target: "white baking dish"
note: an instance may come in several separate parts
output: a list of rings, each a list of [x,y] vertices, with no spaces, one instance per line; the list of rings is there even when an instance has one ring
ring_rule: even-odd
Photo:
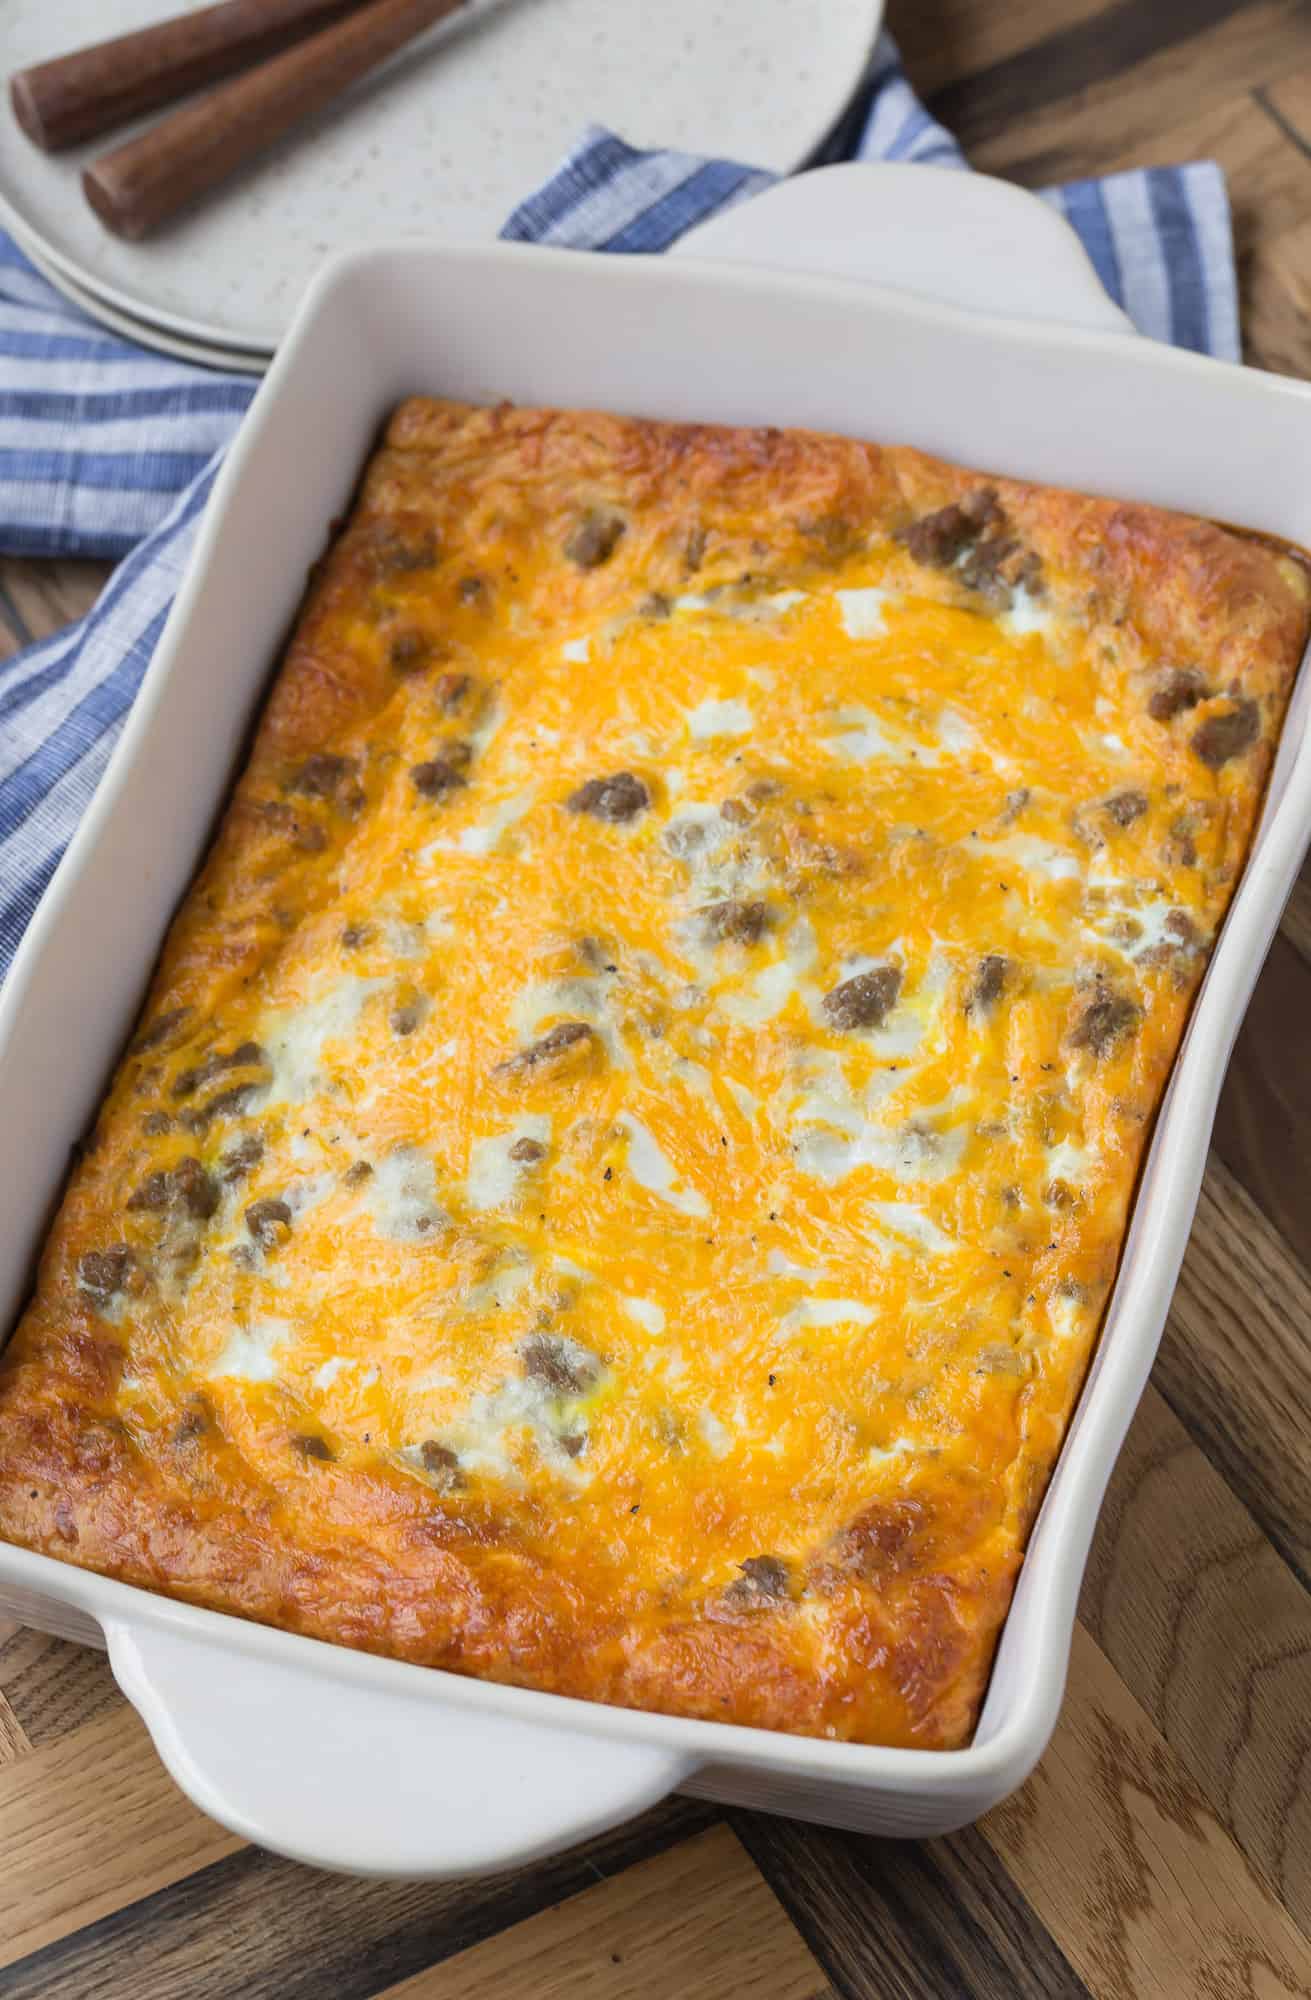
[[[13,1317],[72,1142],[86,1124],[139,1003],[148,968],[206,837],[310,564],[346,499],[387,407],[411,391],[618,408],[662,418],[810,425],[912,443],[982,467],[1173,505],[1311,543],[1311,389],[1142,342],[1104,298],[1071,233],[1039,202],[998,184],[922,169],[847,167],[785,186],[714,224],[677,259],[606,258],[516,247],[384,247],[337,262],[316,281],[250,414],[214,495],[195,557],[108,776],[34,921],[0,1001],[0,1324]],[[1081,1574],[1101,1495],[1151,1365],[1189,1229],[1226,1056],[1311,828],[1311,676],[1301,675],[1256,845],[1212,964],[1157,1128],[1108,1324],[1023,1569],[974,1744],[954,1753],[881,1750],[612,1709],[380,1660],[168,1601],[15,1548],[0,1547],[0,1607],[49,1630],[107,1644],[114,1670],[178,1781],[204,1809],[243,1835],[310,1862],[376,1874],[459,1875],[520,1862],[611,1824],[675,1788],[874,1832],[931,1835],[969,1820],[1019,1784],[1044,1749],[1059,1707]],[[902,289],[759,267],[801,260],[894,278]],[[747,262],[699,261],[713,250]]]

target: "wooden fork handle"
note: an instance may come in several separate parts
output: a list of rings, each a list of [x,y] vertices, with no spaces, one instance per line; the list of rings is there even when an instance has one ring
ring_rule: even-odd
[[[20,127],[45,151],[55,151],[94,137],[276,52],[290,41],[323,26],[360,0],[222,0],[217,4],[70,53],[16,73],[10,80],[11,105]]]

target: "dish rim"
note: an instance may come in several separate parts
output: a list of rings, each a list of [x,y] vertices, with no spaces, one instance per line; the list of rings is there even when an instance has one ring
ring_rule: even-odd
[[[947,1801],[967,1792],[989,1804],[1020,1780],[1040,1755],[1059,1710],[1080,1582],[1106,1485],[1154,1355],[1193,1213],[1224,1064],[1300,856],[1311,802],[1311,728],[1294,741],[1293,712],[1308,700],[1306,663],[1302,663],[1279,751],[1280,797],[1266,800],[1251,852],[1174,1066],[1151,1144],[1105,1325],[1030,1540],[1053,1570],[1026,1643],[1024,1687],[995,1728],[985,1705],[974,1741],[960,1750],[930,1751],[841,1742],[618,1707],[475,1679],[348,1649],[169,1598],[0,1542],[0,1581],[74,1609],[104,1625],[113,1652],[116,1633],[144,1627],[197,1639],[213,1654],[264,1655],[352,1688],[422,1692],[433,1708],[521,1717],[538,1728],[667,1748],[679,1764],[670,1786],[704,1765],[727,1765]],[[135,758],[181,651],[203,576],[259,443],[263,423],[295,372],[300,346],[342,287],[372,281],[395,260],[558,266],[562,255],[597,265],[591,254],[516,245],[418,244],[402,240],[344,253],[317,275],[219,475],[177,598],[109,768],[31,924],[0,996],[0,1050],[46,950],[78,872],[132,783]],[[1123,350],[1127,335],[960,309],[857,280],[689,260],[609,260],[614,283],[767,293],[798,289],[836,311],[855,306],[973,329],[989,327],[1022,346],[1072,348],[1093,363],[1110,346]],[[1311,387],[1170,349],[1155,349],[1157,365],[1224,383],[1224,394],[1284,398],[1311,423]],[[1149,1225],[1179,1239],[1125,1297],[1130,1248]],[[1162,1184],[1147,1188],[1168,1125],[1173,1160]],[[1221,1058],[1209,1082],[1203,1065],[1207,1055]],[[1188,1102],[1179,1103],[1181,1074],[1192,1087]],[[1035,1560],[1026,1556],[1015,1601]]]

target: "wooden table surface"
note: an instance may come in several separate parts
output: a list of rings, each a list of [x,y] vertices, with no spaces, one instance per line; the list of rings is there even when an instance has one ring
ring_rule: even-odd
[[[1111,1486],[1083,1592],[1065,1711],[1050,1751],[1025,1789],[973,1829],[928,1844],[886,1843],[675,1799],[585,1848],[513,1877],[468,1885],[367,1884],[321,1875],[247,1847],[197,1813],[169,1781],[100,1655],[0,1622],[0,1995],[60,2000],[296,2000],[396,2000],[706,2000],[750,1991],[765,2000],[1074,1996],[1311,1996],[1311,869],[1287,911],[1230,1070],[1197,1223],[1158,1364]],[[981,167],[1032,185],[1143,163],[1217,156],[1231,176],[1249,360],[1311,377],[1311,5],[1286,0],[907,0],[890,10],[912,77]],[[0,564],[0,651],[51,631],[86,608],[104,576],[95,564]]]

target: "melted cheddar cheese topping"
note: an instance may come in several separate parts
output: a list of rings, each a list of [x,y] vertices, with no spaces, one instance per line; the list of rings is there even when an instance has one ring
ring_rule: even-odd
[[[551,1668],[516,1652],[512,1580],[482,1659],[454,1610],[431,1657],[545,1684],[896,1741],[958,1741],[968,1728],[1017,1561],[1104,1312],[1148,1126],[1246,841],[1273,711],[1252,731],[1235,688],[1201,662],[1162,661],[1141,628],[1107,614],[1049,545],[1039,557],[990,487],[933,510],[880,514],[749,559],[713,526],[680,578],[642,546],[641,506],[566,493],[550,533],[521,527],[497,485],[452,558],[453,512],[423,526],[421,453],[398,503],[380,472],[301,637],[296,701],[280,690],[237,803],[239,849],[222,843],[178,926],[141,1039],[116,1082],[76,1192],[93,1221],[53,1277],[122,1352],[108,1401],[121,1436],[197,1510],[238,1487],[274,1542],[311,1524],[382,1551],[373,1588],[386,1600],[397,1517],[560,1581]],[[751,1677],[808,1677],[830,1695],[758,1714]],[[295,709],[316,675],[371,695],[327,700],[309,747]],[[612,1661],[595,1687],[565,1663],[572,1644]],[[851,1686],[855,1668],[887,1684],[872,1709]],[[625,1682],[648,1636],[657,1666]],[[164,1581],[196,1592],[185,1563]]]

